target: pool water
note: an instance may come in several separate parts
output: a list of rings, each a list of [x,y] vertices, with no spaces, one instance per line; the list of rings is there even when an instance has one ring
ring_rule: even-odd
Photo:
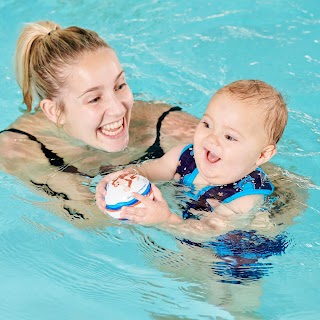
[[[198,117],[202,114],[212,94],[223,85],[242,78],[257,78],[272,84],[286,96],[289,108],[289,121],[277,153],[272,161],[290,172],[306,178],[299,180],[308,193],[303,210],[285,230],[286,248],[284,253],[258,260],[267,271],[259,280],[231,282],[229,276],[214,271],[224,266],[222,261],[217,262],[212,251],[194,246],[183,247],[170,235],[155,229],[116,223],[111,227],[91,228],[79,228],[50,211],[48,200],[34,193],[12,176],[0,172],[0,192],[1,198],[0,221],[0,319],[228,319],[317,319],[320,311],[320,222],[320,110],[320,8],[317,0],[300,0],[164,1],[121,0],[115,1],[34,1],[30,4],[26,2],[7,0],[0,3],[0,44],[1,48],[0,71],[0,129],[6,128],[20,114],[21,94],[14,78],[12,59],[16,40],[23,23],[40,20],[53,20],[63,26],[76,25],[96,30],[116,50],[126,71],[128,80],[136,99],[161,101],[180,106],[186,111]]]

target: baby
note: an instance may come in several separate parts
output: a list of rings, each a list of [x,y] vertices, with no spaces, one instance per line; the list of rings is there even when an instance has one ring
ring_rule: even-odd
[[[286,104],[281,94],[265,82],[257,80],[239,80],[219,89],[211,99],[205,112],[195,131],[193,145],[179,146],[172,149],[159,159],[147,161],[142,164],[109,174],[102,179],[97,186],[96,195],[97,203],[100,209],[105,212],[104,194],[106,184],[121,173],[126,172],[136,172],[146,177],[151,181],[165,181],[173,179],[192,188],[187,194],[190,198],[187,202],[187,207],[181,217],[171,212],[159,189],[153,184],[154,200],[150,199],[134,193],[134,197],[144,204],[144,208],[125,207],[120,216],[135,223],[150,225],[159,225],[169,227],[188,226],[190,230],[221,230],[231,221],[239,220],[246,221],[246,217],[263,203],[266,196],[273,192],[274,187],[260,166],[270,160],[277,153],[276,145],[283,133],[287,122],[288,114]]]

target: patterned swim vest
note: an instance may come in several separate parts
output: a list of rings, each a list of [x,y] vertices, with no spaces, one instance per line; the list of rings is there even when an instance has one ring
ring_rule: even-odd
[[[206,186],[200,190],[196,190],[193,182],[198,173],[194,157],[193,145],[191,144],[185,147],[182,151],[179,160],[179,164],[176,171],[181,177],[179,183],[186,185],[190,187],[190,191],[187,192],[188,199],[186,203],[186,207],[183,213],[183,219],[193,218],[198,219],[188,211],[192,208],[198,211],[213,211],[212,207],[208,204],[206,200],[212,198],[217,200],[221,203],[228,203],[243,196],[260,194],[265,196],[269,195],[273,192],[274,188],[273,184],[271,183],[266,174],[261,168],[258,168],[243,178],[233,183],[216,186]]]

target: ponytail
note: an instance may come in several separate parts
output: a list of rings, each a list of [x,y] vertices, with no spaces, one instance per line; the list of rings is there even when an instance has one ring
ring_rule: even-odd
[[[34,77],[34,67],[31,63],[32,55],[42,55],[43,53],[37,50],[41,50],[40,43],[48,34],[51,30],[55,30],[60,29],[60,26],[52,22],[48,21],[42,21],[44,22],[32,23],[27,24],[20,36],[18,40],[15,55],[15,69],[16,79],[19,85],[22,90],[23,98],[23,103],[25,103],[28,111],[32,111],[32,104],[35,98],[40,98],[36,92],[36,85]]]
[[[110,46],[93,31],[76,27],[62,28],[56,23],[49,21],[42,21],[34,23],[30,23],[25,26],[18,39],[15,55],[15,72],[17,81],[22,91],[23,97],[23,103],[26,104],[28,112],[32,111],[35,102],[39,103],[42,99],[46,98],[51,99],[59,97],[67,76],[66,69],[71,65],[77,62],[78,57],[85,52],[95,51],[101,48],[110,48]]]

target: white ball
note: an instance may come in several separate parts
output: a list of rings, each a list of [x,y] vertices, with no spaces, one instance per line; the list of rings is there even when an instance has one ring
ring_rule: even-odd
[[[125,173],[126,174],[121,174],[116,178],[109,182],[106,187],[107,193],[105,197],[106,207],[107,213],[114,218],[121,219],[120,215],[122,207],[126,206],[139,207],[143,207],[142,203],[132,196],[132,192],[138,193],[144,196],[147,196],[153,198],[153,194],[151,184],[148,179],[140,175],[135,174],[131,174]]]

